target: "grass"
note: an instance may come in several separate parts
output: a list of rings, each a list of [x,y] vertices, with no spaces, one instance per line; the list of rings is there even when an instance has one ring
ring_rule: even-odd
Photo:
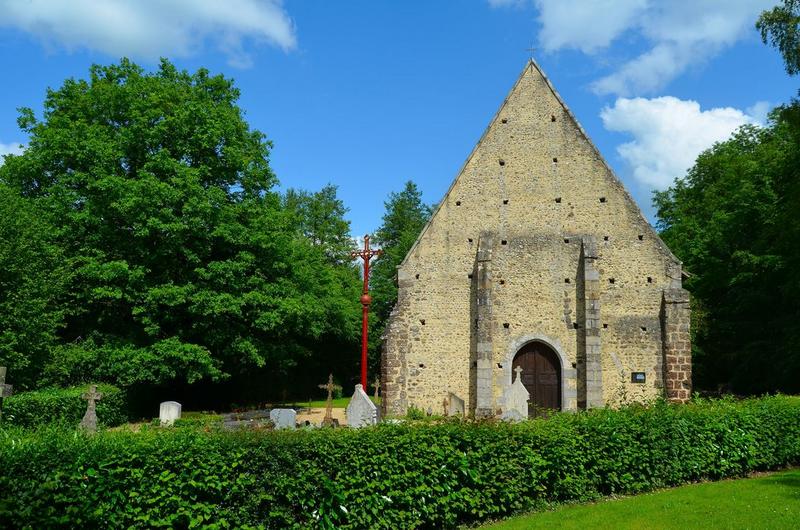
[[[321,400],[287,403],[285,406],[304,408],[325,408],[327,404],[326,398]],[[332,399],[332,408],[346,408],[351,399],[351,395],[350,396]],[[370,399],[377,405],[380,405],[380,398],[375,398],[370,395]]]
[[[482,527],[495,530],[563,529],[682,529],[692,528],[715,529],[800,529],[800,468],[759,477],[694,484],[637,496],[599,502],[595,504],[564,506],[552,511],[520,516]]]

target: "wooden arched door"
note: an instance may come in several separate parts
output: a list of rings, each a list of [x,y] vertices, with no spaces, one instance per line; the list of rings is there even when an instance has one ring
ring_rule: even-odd
[[[522,369],[521,376],[523,384],[530,394],[529,409],[529,417],[545,415],[552,410],[561,410],[561,368],[558,356],[554,350],[542,342],[532,342],[523,346],[514,357],[512,368],[513,377],[516,377],[516,369],[519,365]]]

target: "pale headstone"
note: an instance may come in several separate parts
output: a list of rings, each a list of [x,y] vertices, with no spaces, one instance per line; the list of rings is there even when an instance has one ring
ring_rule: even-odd
[[[9,396],[11,389],[11,385],[6,385],[5,381],[7,370],[6,366],[0,366],[0,419],[2,415],[3,398]]]
[[[167,401],[160,404],[159,417],[160,424],[163,426],[169,426],[173,425],[175,421],[181,418],[182,410],[182,405],[175,401]]]
[[[505,392],[502,419],[510,421],[520,421],[528,418],[528,403],[530,395],[521,380],[522,368],[518,366],[515,370],[516,374],[516,378],[512,384]]]
[[[380,417],[378,407],[371,401],[361,385],[359,383],[355,388],[355,392],[346,409],[347,424],[351,427],[358,428],[378,424]]]
[[[455,394],[450,391],[448,398],[449,403],[447,412],[449,416],[454,416],[459,415],[463,417],[465,413],[465,401]]]
[[[83,399],[87,400],[87,409],[79,427],[89,432],[95,432],[97,428],[96,401],[99,401],[102,397],[102,393],[97,392],[97,388],[96,385],[91,385],[89,391],[82,395]]]
[[[296,411],[293,409],[274,409],[270,411],[270,419],[273,423],[276,429],[296,429]]]

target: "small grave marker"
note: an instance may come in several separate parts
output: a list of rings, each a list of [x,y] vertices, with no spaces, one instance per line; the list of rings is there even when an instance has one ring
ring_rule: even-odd
[[[361,384],[355,385],[355,392],[347,407],[346,412],[348,427],[358,428],[378,424],[380,415],[378,409],[365,392]]]
[[[79,427],[89,432],[96,432],[97,425],[96,402],[102,398],[102,393],[97,392],[97,385],[91,385],[89,391],[82,395],[82,399],[87,400],[87,409]]]
[[[330,373],[327,384],[319,385],[319,388],[327,390],[327,394],[326,411],[325,416],[322,422],[322,427],[334,427],[338,426],[338,421],[335,421],[332,416],[332,404],[333,392],[336,390],[341,390],[342,387],[333,383],[333,375]]]
[[[455,394],[451,392],[448,395],[448,416],[454,416],[459,415],[463,417],[465,414],[465,404],[464,400]]]
[[[528,417],[528,402],[530,397],[529,393],[522,383],[521,376],[523,369],[519,366],[513,370],[517,373],[516,378],[506,392],[505,395],[502,419],[510,421],[520,421]]]
[[[276,429],[296,429],[296,411],[293,409],[274,409],[270,411],[270,419],[273,423]]]
[[[3,399],[11,395],[13,390],[12,385],[4,383],[5,381],[7,370],[6,366],[0,366],[0,420],[2,417],[2,411]]]
[[[162,426],[172,426],[176,420],[181,418],[182,410],[182,405],[175,401],[167,401],[160,404],[159,417],[159,421]]]

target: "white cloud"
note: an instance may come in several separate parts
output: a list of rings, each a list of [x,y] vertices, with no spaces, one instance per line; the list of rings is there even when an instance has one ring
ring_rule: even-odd
[[[535,5],[541,27],[537,38],[544,50],[576,49],[588,54],[594,54],[608,47],[616,41],[626,37],[631,47],[640,48],[639,39],[645,43],[645,51],[624,61],[609,74],[592,84],[596,93],[624,95],[651,93],[657,91],[692,66],[706,61],[753,32],[754,24],[760,12],[773,6],[776,0],[695,0],[691,1],[619,0],[529,0],[529,5]],[[512,0],[489,0],[491,6],[500,7],[518,3]]]
[[[18,143],[12,143],[8,144],[0,143],[0,165],[2,165],[4,161],[5,155],[12,154],[17,155],[22,153],[25,147]]]
[[[540,45],[547,51],[554,51],[564,48],[578,49],[586,53],[592,53],[607,46],[634,22],[647,6],[647,0],[596,0],[588,2],[584,0],[535,0],[535,4],[539,11],[539,21],[542,27],[538,37]]]
[[[129,56],[153,60],[161,56],[189,56],[201,50],[206,43],[212,43],[227,55],[229,62],[235,66],[249,66],[251,59],[244,46],[246,41],[265,42],[288,51],[296,46],[295,27],[279,0],[13,0],[0,0],[0,26],[12,26],[34,35],[49,45],[60,45],[70,49],[85,48],[99,51],[115,56]]]
[[[762,124],[768,103],[760,101],[746,112],[730,107],[701,110],[699,103],[691,100],[683,100],[670,96],[651,98],[619,98],[612,107],[606,107],[600,112],[605,129],[630,134],[634,139],[617,147],[617,152],[629,166],[635,179],[651,188],[663,189],[669,186],[676,177],[683,177],[701,152],[717,142],[725,140],[740,126],[746,124]]]

